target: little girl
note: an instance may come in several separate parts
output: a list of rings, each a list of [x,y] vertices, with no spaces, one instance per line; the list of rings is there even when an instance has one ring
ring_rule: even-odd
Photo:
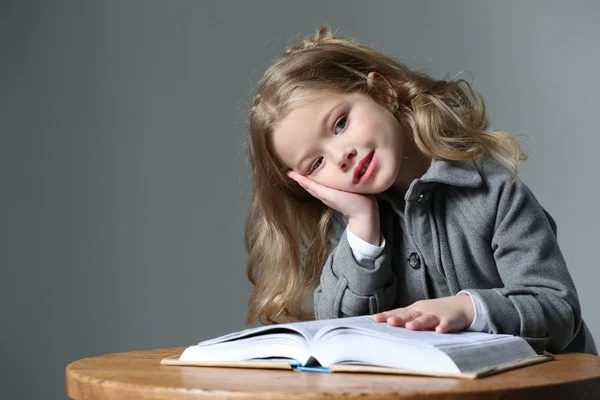
[[[520,335],[538,349],[596,353],[594,341],[582,320],[578,296],[557,242],[555,222],[517,176],[519,162],[526,158],[518,143],[508,134],[489,130],[483,99],[463,80],[437,80],[412,70],[379,51],[333,35],[328,28],[320,28],[315,36],[291,48],[263,74],[250,110],[248,147],[253,176],[252,199],[246,226],[246,247],[249,252],[248,277],[255,286],[249,304],[248,322],[261,318],[271,323],[289,320],[322,319],[371,314],[376,321],[406,328],[447,332],[467,330]],[[305,311],[305,304],[314,289],[314,311]]]

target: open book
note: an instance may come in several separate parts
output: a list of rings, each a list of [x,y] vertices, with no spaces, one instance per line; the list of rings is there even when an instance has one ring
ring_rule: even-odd
[[[244,330],[201,342],[184,350],[180,356],[167,357],[160,362],[164,365],[183,365],[311,370],[327,372],[371,372],[477,378],[524,366],[554,359],[550,354],[538,355],[522,337],[474,332],[464,332],[441,334],[431,331],[416,331],[374,322],[371,316],[356,317],[263,326]]]

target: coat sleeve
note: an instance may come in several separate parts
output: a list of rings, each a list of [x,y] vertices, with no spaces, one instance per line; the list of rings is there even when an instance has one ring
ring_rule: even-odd
[[[495,207],[496,211],[491,243],[497,270],[504,284],[503,288],[468,290],[479,296],[489,315],[490,330],[494,333],[504,333],[522,336],[539,345],[544,345],[550,351],[560,351],[566,348],[578,332],[582,323],[580,305],[575,287],[558,244],[556,225],[553,219],[542,207],[528,188],[518,179],[513,185],[506,180],[490,198],[494,202],[486,204],[491,208]]]
[[[390,243],[387,239],[383,251],[374,261],[374,269],[366,268],[357,263],[353,255],[347,236],[347,219],[340,214],[336,214],[330,232],[330,253],[322,270],[319,286],[314,290],[314,311],[317,319],[327,319],[372,314],[390,309],[394,302],[396,294],[396,278],[392,271],[389,250]]]

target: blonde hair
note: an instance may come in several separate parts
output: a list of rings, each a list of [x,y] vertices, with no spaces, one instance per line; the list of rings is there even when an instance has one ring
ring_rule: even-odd
[[[328,233],[334,211],[311,196],[286,175],[287,168],[274,154],[271,142],[272,130],[303,92],[310,90],[331,90],[342,93],[361,92],[379,99],[387,94],[367,84],[367,76],[372,70],[382,74],[395,89],[397,97],[391,110],[399,121],[407,126],[417,147],[430,158],[458,161],[473,160],[488,153],[505,162],[513,171],[513,180],[517,175],[519,162],[526,157],[516,140],[507,133],[489,131],[484,101],[468,82],[461,80],[435,80],[423,73],[411,70],[394,59],[375,49],[359,44],[352,40],[334,36],[329,28],[321,27],[314,36],[286,49],[285,54],[265,72],[258,85],[249,113],[248,152],[253,175],[251,204],[246,224],[245,243],[248,252],[247,275],[254,287],[249,303],[247,319],[249,323],[258,319],[268,323],[312,319],[313,312],[303,307],[311,291],[317,284],[329,251]]]

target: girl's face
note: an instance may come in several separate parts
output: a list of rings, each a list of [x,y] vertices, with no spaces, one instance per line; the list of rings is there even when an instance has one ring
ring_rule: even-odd
[[[367,95],[359,93],[342,94],[329,91],[311,91],[309,95],[298,101],[285,116],[276,124],[273,134],[273,145],[276,156],[289,168],[327,187],[350,192],[366,194],[375,194],[382,193],[393,185],[399,173],[403,150],[405,134],[401,125],[389,110]]]

